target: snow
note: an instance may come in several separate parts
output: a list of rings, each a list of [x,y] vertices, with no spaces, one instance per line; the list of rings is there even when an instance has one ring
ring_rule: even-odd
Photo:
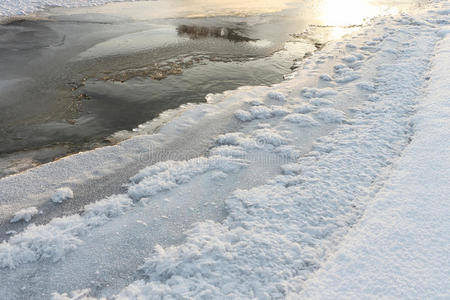
[[[16,213],[15,213],[14,217],[10,220],[11,223],[15,223],[24,220],[22,221],[28,222],[30,221],[32,217],[38,213],[38,209],[35,207],[30,207],[21,210]]]
[[[57,189],[51,198],[51,200],[55,203],[61,203],[64,201],[71,199],[73,199],[74,195],[72,190],[71,189],[67,187],[65,187]]]
[[[130,198],[122,195],[117,195],[85,206],[83,215],[75,215],[53,219],[51,222],[45,225],[38,225],[31,224],[26,230],[11,237],[8,242],[4,242],[0,244],[0,268],[15,268],[21,264],[33,262],[42,259],[50,259],[54,262],[61,260],[67,252],[72,250],[82,243],[78,236],[86,233],[90,228],[102,225],[107,222],[111,218],[119,216],[132,206],[132,202]],[[36,208],[32,208],[21,213],[22,211],[18,213],[20,218],[25,218],[29,219],[38,212]]]
[[[135,1],[133,0],[41,0],[37,1],[33,0],[2,0],[0,3],[0,17],[7,17],[28,14],[36,12],[45,8],[57,6],[62,7],[74,7],[95,6],[102,5],[113,2],[126,1]]]
[[[334,89],[330,88],[324,88],[320,89],[314,88],[303,88],[302,91],[302,95],[306,98],[320,98],[328,96],[333,96],[337,94],[337,93]]]
[[[345,121],[346,121],[345,114],[341,111],[331,108],[325,108],[318,110],[315,114],[317,118],[318,119],[323,121],[326,123],[341,123]]]
[[[339,298],[354,299],[447,299],[450,294],[450,264],[449,257],[450,235],[450,205],[448,196],[450,192],[450,155],[450,80],[448,76],[450,38],[446,37],[437,46],[429,75],[431,79],[414,120],[415,134],[411,143],[402,156],[395,164],[392,174],[382,190],[372,201],[358,225],[344,240],[338,250],[307,284],[301,298],[316,299],[335,299]]]
[[[269,98],[275,100],[282,102],[285,102],[286,101],[286,97],[282,93],[271,91],[273,92],[269,92],[268,95]]]
[[[288,122],[294,123],[301,127],[309,127],[318,125],[319,123],[316,121],[311,117],[310,116],[298,113],[292,113],[285,117],[284,120]]]
[[[118,299],[174,298],[259,299],[284,298],[371,298],[390,297],[431,298],[427,291],[435,290],[434,296],[444,296],[448,271],[447,254],[448,238],[448,206],[445,202],[448,192],[449,91],[447,73],[449,43],[441,21],[447,16],[438,9],[419,15],[402,15],[378,19],[342,42],[331,43],[321,50],[319,59],[316,54],[306,59],[303,68],[290,75],[291,79],[272,87],[245,87],[218,95],[208,95],[208,103],[183,107],[176,118],[162,126],[158,134],[137,137],[115,146],[73,156],[19,175],[0,180],[0,188],[25,180],[37,186],[33,179],[42,174],[46,175],[45,189],[55,190],[51,172],[74,166],[72,174],[59,175],[58,181],[90,180],[92,175],[84,173],[80,163],[90,168],[108,162],[99,172],[112,172],[137,157],[151,146],[152,154],[162,145],[170,145],[172,151],[198,144],[207,146],[192,152],[191,158],[173,159],[167,158],[151,163],[131,178],[121,193],[86,205],[81,213],[55,218],[43,225],[30,225],[0,244],[0,281],[8,283],[1,288],[2,295],[23,296],[15,283],[24,281],[34,267],[51,276],[65,270],[64,276],[55,276],[39,291],[56,299],[88,299],[91,291]],[[111,282],[105,279],[112,272],[121,285],[106,291]],[[200,207],[205,211],[224,212],[223,216],[193,214]],[[92,280],[95,267],[106,271],[99,275],[104,285]],[[178,236],[174,226],[182,222],[183,233]],[[34,279],[38,283],[46,279],[37,272]],[[39,198],[19,203],[41,203]],[[333,74],[330,81],[324,80],[323,74]],[[432,73],[427,74],[434,53]],[[167,144],[185,136],[181,143]]]
[[[321,74],[319,78],[324,81],[328,81],[326,82],[332,81],[332,79],[330,75],[326,74]]]
[[[128,189],[128,195],[135,200],[139,200],[145,197],[149,197],[161,192],[170,190],[181,184],[186,184],[194,177],[216,169],[225,173],[235,172],[248,163],[244,160],[228,157],[216,156],[212,156],[208,158],[198,158],[187,161],[169,161],[156,164],[141,171],[135,176],[130,179],[135,183]]]

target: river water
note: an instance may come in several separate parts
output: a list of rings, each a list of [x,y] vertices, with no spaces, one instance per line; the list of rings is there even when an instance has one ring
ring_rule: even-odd
[[[15,173],[75,152],[115,143],[133,135],[133,129],[170,109],[178,109],[182,104],[204,102],[208,93],[217,93],[247,85],[269,85],[280,82],[295,67],[295,62],[324,46],[327,42],[355,30],[370,17],[384,13],[394,13],[399,9],[420,7],[424,1],[411,1],[405,4],[401,1],[304,1],[200,1],[161,0],[157,1],[114,3],[99,7],[72,9],[54,8],[29,17],[4,20],[0,30],[0,177]],[[145,128],[138,133],[152,133],[157,127]]]

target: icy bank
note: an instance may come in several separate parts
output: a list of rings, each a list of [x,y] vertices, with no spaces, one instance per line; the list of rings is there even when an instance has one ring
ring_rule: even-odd
[[[400,299],[447,299],[450,295],[450,263],[449,259],[450,235],[450,204],[449,200],[450,190],[450,79],[448,75],[448,67],[450,63],[450,36],[448,27],[438,33],[446,37],[438,44],[432,63],[433,67],[429,75],[430,81],[414,119],[415,134],[412,141],[400,159],[396,162],[391,177],[381,192],[375,198],[367,209],[362,220],[343,242],[339,249],[307,284],[302,297],[312,299],[377,299],[381,298]]]

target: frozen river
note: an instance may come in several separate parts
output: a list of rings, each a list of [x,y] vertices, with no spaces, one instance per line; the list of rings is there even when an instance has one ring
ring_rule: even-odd
[[[364,4],[358,14],[352,13],[333,15],[334,8],[328,3],[311,3],[307,1],[252,2],[226,1],[171,1],[162,1],[113,3],[105,6],[74,9],[57,8],[26,18],[5,19],[0,31],[0,177],[18,172],[69,154],[117,142],[129,136],[129,131],[170,109],[177,109],[181,104],[203,102],[207,94],[225,91],[248,85],[269,85],[282,81],[284,75],[290,73],[295,60],[299,60],[320,48],[327,42],[357,29],[348,25],[359,25],[368,17],[383,13],[397,4],[380,6]],[[152,133],[157,127],[145,128],[144,133]]]
[[[147,279],[132,286],[128,292],[144,293],[148,280],[152,294],[186,293],[199,296],[202,291],[258,298],[262,290],[276,297],[299,288],[309,273],[314,271],[334,242],[356,222],[371,195],[376,194],[387,167],[396,159],[411,138],[410,117],[427,68],[426,64],[437,39],[407,16],[365,24],[366,17],[420,7],[421,3],[384,6],[358,2],[357,14],[348,7],[336,7],[335,1],[311,4],[301,2],[262,6],[234,2],[226,9],[214,2],[193,2],[189,5],[160,1],[152,2],[116,3],[94,8],[53,9],[29,18],[9,21],[0,27],[1,119],[4,175],[80,150],[119,143],[74,155],[0,179],[0,237],[4,242],[0,247],[2,294],[7,298],[47,299],[53,293],[89,288],[94,296],[112,296],[136,280]],[[36,227],[25,222],[9,223],[13,214],[32,205],[38,209],[31,222],[41,226]],[[74,199],[56,205],[50,199],[55,190],[63,186],[73,190]],[[411,35],[418,36],[418,43],[410,41]],[[228,280],[238,288],[226,286]]]

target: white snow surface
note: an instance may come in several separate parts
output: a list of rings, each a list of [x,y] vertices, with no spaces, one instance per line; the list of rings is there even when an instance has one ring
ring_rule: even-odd
[[[136,1],[134,0],[37,0],[0,0],[0,17],[7,17],[30,14],[49,7],[56,7],[54,6],[71,8],[75,7],[94,6],[102,5],[113,2]]]
[[[307,284],[301,298],[319,299],[450,299],[450,198],[450,79],[448,75],[448,67],[450,63],[450,33],[437,46],[429,75],[431,79],[422,100],[417,108],[418,112],[414,119],[415,134],[412,141],[402,156],[395,164],[392,174],[382,190],[369,205],[362,219],[356,227],[344,240],[338,250]]]
[[[383,266],[390,269],[389,258],[383,257],[379,249],[405,253],[409,250],[390,246],[389,233],[401,233],[395,241],[406,246],[417,246],[416,256],[404,255],[398,263],[406,272],[394,275],[400,283],[402,275],[413,274],[423,262],[422,251],[433,245],[429,260],[433,266],[444,264],[448,246],[448,225],[445,221],[446,210],[436,211],[448,193],[448,175],[445,171],[448,149],[448,85],[445,68],[449,51],[443,9],[436,8],[420,15],[402,15],[378,19],[353,36],[324,48],[326,63],[314,55],[304,61],[304,65],[287,81],[272,87],[244,87],[236,91],[209,96],[210,103],[192,106],[166,125],[150,140],[158,143],[173,135],[180,135],[199,124],[208,125],[226,118],[238,122],[239,126],[213,138],[214,145],[202,156],[185,161],[164,161],[145,168],[131,179],[126,192],[86,205],[82,213],[54,219],[45,225],[32,225],[0,244],[0,279],[8,281],[2,291],[4,295],[16,295],[14,282],[26,264],[43,264],[48,269],[63,267],[70,270],[70,263],[91,266],[115,263],[104,259],[102,253],[93,252],[82,260],[69,258],[104,243],[129,245],[131,237],[141,234],[135,246],[141,244],[151,231],[139,216],[144,215],[148,203],[158,200],[182,204],[196,198],[206,204],[223,196],[227,215],[221,223],[203,219],[185,233],[185,239],[173,246],[141,249],[141,264],[138,279],[117,292],[115,299],[227,299],[263,299],[296,298],[300,295],[341,298],[340,293],[350,296],[384,296],[379,284],[358,292],[352,287],[359,265],[366,265],[364,277],[359,278],[361,285],[367,284],[371,272],[381,272],[380,281],[390,279],[382,276]],[[149,137],[141,137],[110,148],[86,153],[37,169],[36,173],[67,164],[79,165],[76,161],[89,161],[119,149],[119,153],[145,146]],[[86,282],[85,287],[54,291],[54,299],[89,299],[90,280],[81,274],[72,273],[61,279],[67,284],[72,278]],[[352,238],[356,244],[374,245],[343,261],[333,260],[334,254],[353,245]],[[446,94],[423,95],[431,59],[434,53],[435,59],[428,90],[445,90]],[[421,174],[430,175],[428,182],[439,186],[434,190],[422,189]],[[29,172],[0,181],[0,186],[34,175]],[[426,277],[412,277],[403,287],[422,284]],[[436,271],[427,283],[438,282],[447,270]],[[425,244],[420,237],[431,233],[438,237]],[[340,269],[350,279],[339,286]],[[378,234],[386,239],[377,239],[370,230],[384,228]],[[405,192],[401,181],[409,178],[411,186]],[[393,161],[396,167],[387,185],[383,186],[391,171]],[[402,285],[392,291],[394,297],[401,294]],[[115,154],[111,159],[112,165],[121,158]],[[375,228],[367,220],[378,220]],[[420,209],[429,203],[433,204],[428,210]],[[325,81],[323,74],[334,74]],[[413,141],[399,160],[412,137]],[[441,50],[433,52],[437,42]],[[386,219],[400,225],[394,227]],[[413,239],[404,235],[406,229]],[[329,274],[332,279],[321,279]],[[418,286],[416,293],[424,292]],[[395,213],[388,214],[391,206]],[[130,253],[117,253],[119,257]],[[437,154],[430,158],[428,152]]]
[[[32,217],[38,213],[38,209],[35,207],[30,207],[21,210],[16,213],[15,213],[14,217],[10,220],[11,223],[15,223],[24,220],[22,221],[28,222],[30,221]]]
[[[51,198],[51,200],[55,203],[61,203],[64,201],[71,199],[73,199],[74,195],[72,190],[71,189],[67,187],[65,187],[57,189]]]

